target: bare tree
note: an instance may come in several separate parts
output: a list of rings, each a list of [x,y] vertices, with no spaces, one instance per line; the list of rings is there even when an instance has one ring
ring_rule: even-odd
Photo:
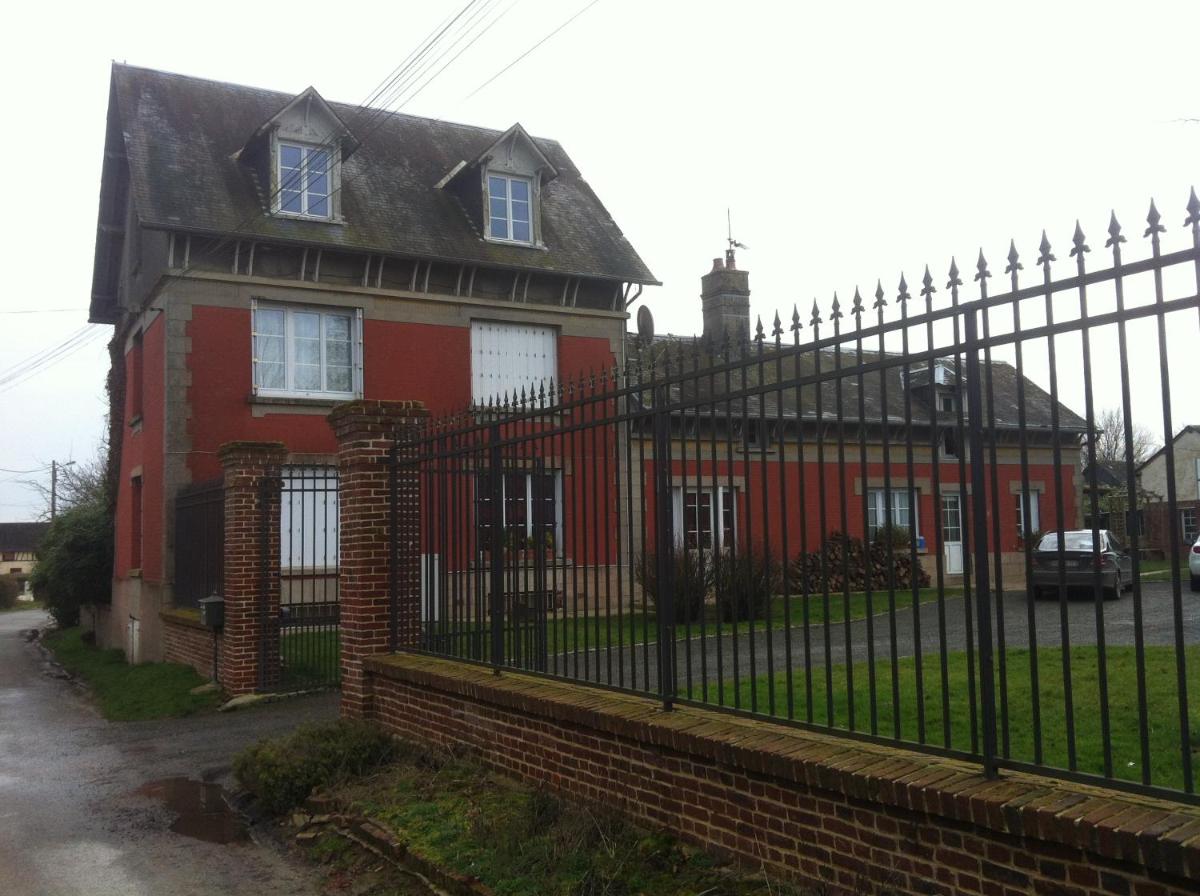
[[[59,465],[55,490],[57,507],[60,512],[79,506],[97,502],[103,504],[107,502],[107,445],[102,445],[97,456],[89,460]],[[44,516],[48,519],[51,499],[51,485],[48,477],[22,480],[22,484],[40,493],[47,507]]]
[[[1127,460],[1125,421],[1121,409],[1117,408],[1101,410],[1094,422],[1096,460],[1098,464],[1110,470],[1119,469]],[[1143,462],[1160,447],[1149,428],[1133,422],[1131,427],[1131,448],[1132,460],[1135,466]],[[1085,451],[1084,463],[1088,462]]]

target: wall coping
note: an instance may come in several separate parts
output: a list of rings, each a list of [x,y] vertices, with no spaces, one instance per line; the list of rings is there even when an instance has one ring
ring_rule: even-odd
[[[187,608],[170,608],[159,611],[160,619],[167,623],[196,629],[206,632],[212,631],[200,622],[199,611]]]
[[[367,656],[363,668],[369,673],[530,715],[590,728],[620,737],[852,798],[949,819],[1017,837],[1032,837],[1118,861],[1136,863],[1175,876],[1200,881],[1200,808],[1111,789],[1008,771],[998,778],[988,779],[975,764],[886,745],[831,736],[787,725],[683,705],[665,713],[656,699],[507,670],[497,676],[490,668],[416,653]]]

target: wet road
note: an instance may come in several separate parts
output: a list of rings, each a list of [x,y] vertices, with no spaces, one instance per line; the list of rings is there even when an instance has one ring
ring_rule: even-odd
[[[305,721],[335,717],[337,704],[331,695],[279,703],[236,712],[157,722],[109,723],[101,718],[71,684],[44,675],[40,652],[21,638],[18,632],[45,622],[41,611],[0,613],[0,895],[9,896],[214,896],[218,894],[252,894],[256,896],[319,893],[320,875],[248,840],[222,845],[171,831],[179,816],[164,806],[161,781],[179,777],[229,784],[231,758],[239,749],[261,737],[286,731]]]

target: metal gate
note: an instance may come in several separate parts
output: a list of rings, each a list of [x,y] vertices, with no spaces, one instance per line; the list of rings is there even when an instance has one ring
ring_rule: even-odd
[[[338,479],[336,467],[324,465],[294,465],[283,467],[277,480],[266,479],[264,487],[276,489],[279,497],[278,520],[278,605],[270,588],[262,588],[263,618],[262,688],[292,691],[337,686],[340,679]],[[271,527],[270,501],[263,501],[266,531]],[[278,662],[272,655],[277,644]]]

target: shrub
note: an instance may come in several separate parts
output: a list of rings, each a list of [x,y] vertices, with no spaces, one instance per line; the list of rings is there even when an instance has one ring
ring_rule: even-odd
[[[673,605],[675,625],[698,621],[702,613],[705,600],[713,584],[713,567],[708,552],[688,550],[678,543],[674,549],[674,584]],[[635,577],[657,611],[659,599],[659,588],[657,570],[657,554],[649,549],[640,558],[635,569]]]
[[[113,547],[112,518],[106,503],[98,499],[66,509],[52,522],[37,550],[38,563],[30,578],[34,592],[43,602],[61,628],[78,624],[81,606],[110,602],[111,594]]]
[[[912,543],[912,537],[907,527],[890,524],[878,527],[872,545],[881,545],[886,550],[889,546],[893,551],[908,550]]]
[[[0,576],[0,610],[10,609],[16,604],[20,591],[16,578],[11,576]]]
[[[283,737],[264,740],[244,750],[235,757],[233,767],[235,775],[240,784],[254,795],[267,812],[281,814],[303,803],[315,787],[331,785],[367,772],[394,756],[395,745],[390,735],[377,726],[357,720],[340,720],[336,722],[306,725]]]
[[[724,621],[760,619],[765,617],[770,597],[781,590],[782,568],[758,546],[737,553],[723,552],[714,562],[714,572],[717,604]]]

